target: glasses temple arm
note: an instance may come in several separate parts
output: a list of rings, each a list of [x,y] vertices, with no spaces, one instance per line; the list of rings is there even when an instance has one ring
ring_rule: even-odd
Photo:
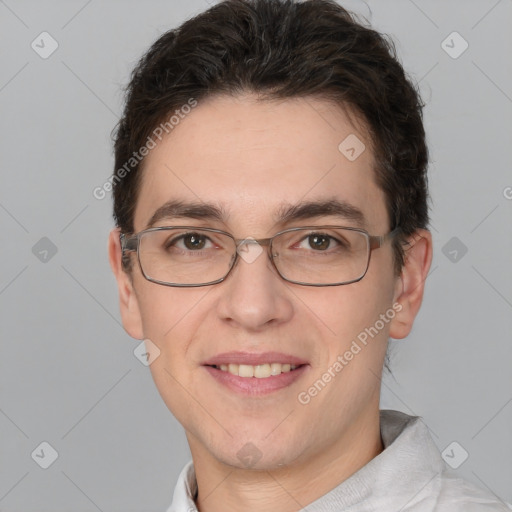
[[[132,236],[128,236],[124,233],[120,233],[120,239],[121,249],[123,254],[126,252],[132,251],[136,251],[137,250],[138,242],[138,236],[136,235]]]

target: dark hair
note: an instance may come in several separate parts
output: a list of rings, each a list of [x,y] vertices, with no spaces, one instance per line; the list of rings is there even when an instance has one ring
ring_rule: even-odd
[[[427,178],[428,153],[422,119],[422,103],[416,88],[406,76],[397,58],[393,42],[360,22],[333,0],[225,0],[162,35],[141,59],[133,72],[127,89],[125,110],[114,134],[115,170],[112,177],[115,222],[122,232],[132,233],[134,212],[140,183],[142,159],[133,157],[150,139],[156,128],[178,109],[212,95],[254,92],[263,100],[314,97],[331,101],[362,119],[369,134],[376,164],[376,182],[385,194],[391,229],[400,225],[403,236],[396,239],[394,247],[396,268],[399,273],[404,261],[403,239],[420,228],[426,228],[428,223]]]

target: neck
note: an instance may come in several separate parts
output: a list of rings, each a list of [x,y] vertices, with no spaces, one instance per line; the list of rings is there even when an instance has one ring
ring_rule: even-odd
[[[189,437],[198,486],[198,494],[197,505],[200,512],[227,512],[243,510],[247,512],[263,510],[270,512],[291,512],[300,510],[330,491],[347,479],[380,453],[383,449],[380,433],[379,413],[378,408],[355,421],[337,440],[320,450],[314,455],[284,467],[259,470],[242,469],[227,465],[214,458],[210,453],[201,449]]]

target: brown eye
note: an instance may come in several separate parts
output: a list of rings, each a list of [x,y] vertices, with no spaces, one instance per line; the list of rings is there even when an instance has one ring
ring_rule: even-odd
[[[331,238],[328,236],[316,234],[308,236],[308,242],[311,248],[318,250],[325,250],[329,248]]]
[[[190,250],[200,250],[204,248],[206,244],[206,237],[202,235],[195,233],[191,233],[193,234],[188,234],[183,236],[183,243],[186,248]]]

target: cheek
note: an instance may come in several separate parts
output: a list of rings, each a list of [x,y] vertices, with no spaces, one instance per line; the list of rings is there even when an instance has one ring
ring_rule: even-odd
[[[149,283],[141,286],[138,296],[145,338],[151,340],[158,348],[159,354],[149,366],[155,384],[164,402],[180,422],[188,425],[191,412],[191,395],[198,395],[194,390],[195,361],[191,354],[190,345],[198,328],[201,324],[205,312],[201,310],[200,303],[209,289],[195,289],[173,288]]]
[[[389,324],[384,321],[384,328],[379,320],[392,306],[395,284],[392,259],[386,254],[380,260],[375,258],[364,278],[359,282],[337,287],[328,287],[316,290],[302,298],[304,302],[320,320],[326,334],[326,339],[331,347],[339,351],[352,342],[360,334],[373,327],[378,321],[379,338],[387,338]]]
[[[180,409],[180,403],[183,393],[183,389],[190,389],[191,383],[197,364],[197,353],[195,358],[191,346],[197,332],[204,320],[204,312],[201,307],[205,295],[209,292],[209,288],[175,288],[150,283],[142,287],[139,296],[139,302],[143,327],[144,337],[154,343],[159,350],[158,357],[151,363],[150,368],[155,383],[162,397],[169,408],[174,411]]]
[[[159,285],[145,281],[139,284],[137,295],[140,309],[145,337],[153,340],[160,345],[165,345],[169,339],[173,338],[175,333],[182,329],[182,324],[190,323],[190,319],[194,316],[196,307],[210,290],[206,288],[176,288]]]
[[[389,307],[388,302],[376,289],[370,290],[358,283],[354,283],[336,292],[324,292],[321,303],[309,307],[317,314],[325,328],[325,332],[331,335],[326,337],[327,340],[332,339],[332,343],[336,345],[344,341],[350,341],[366,328],[375,323],[381,313],[385,312]],[[303,301],[308,304],[307,298]]]

